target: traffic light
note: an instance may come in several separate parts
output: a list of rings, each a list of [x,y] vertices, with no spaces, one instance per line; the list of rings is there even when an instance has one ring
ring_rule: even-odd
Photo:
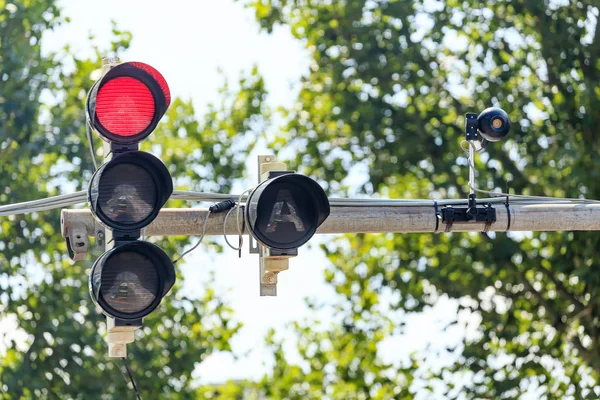
[[[94,264],[90,277],[90,290],[95,303],[110,317],[127,320],[134,320],[146,316],[158,306],[162,298],[171,288],[175,282],[175,272],[170,258],[156,245],[141,241],[132,241],[113,248],[104,253]]]
[[[170,91],[164,78],[154,67],[138,62],[128,62],[113,66],[95,83],[88,96],[86,106],[88,119],[91,126],[107,144],[110,150],[106,162],[94,172],[88,190],[88,199],[91,211],[104,226],[111,231],[112,242],[107,242],[107,250],[94,264],[90,275],[89,288],[92,299],[102,310],[105,315],[120,320],[139,322],[145,316],[154,310],[176,281],[173,263],[163,250],[151,243],[139,241],[140,230],[152,222],[173,192],[172,179],[167,168],[159,159],[148,153],[138,151],[138,143],[151,134],[170,104]]]
[[[168,170],[163,163],[151,154],[138,151],[130,151],[118,155],[100,167],[93,175],[88,191],[88,195],[91,211],[103,224],[109,228],[125,232],[134,232],[148,225],[157,215],[172,193],[173,189],[172,180]]]
[[[323,189],[311,178],[289,171],[269,171],[267,178],[254,189],[248,197],[246,209],[246,218],[250,232],[255,239],[265,247],[283,252],[298,248],[310,240],[318,228],[329,215],[330,211],[329,201]]]
[[[169,88],[165,79],[157,70],[146,64],[138,62],[129,62],[117,65],[112,68],[98,81],[94,84],[88,96],[87,105],[88,116],[94,128],[103,139],[113,145],[135,145],[151,134],[166,111],[171,101]]]

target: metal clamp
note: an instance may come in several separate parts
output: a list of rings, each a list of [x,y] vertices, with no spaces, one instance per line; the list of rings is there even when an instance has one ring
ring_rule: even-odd
[[[497,218],[496,211],[489,202],[483,207],[459,207],[447,206],[441,209],[442,221],[443,223],[447,224],[446,232],[449,232],[448,228],[453,224],[457,222],[460,223],[471,223],[486,222],[486,231],[488,230],[492,223],[496,222]]]

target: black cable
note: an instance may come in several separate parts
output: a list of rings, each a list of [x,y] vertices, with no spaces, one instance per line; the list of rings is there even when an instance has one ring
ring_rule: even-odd
[[[141,400],[141,397],[138,390],[136,385],[132,374],[130,369],[129,368],[127,361],[125,357],[122,358],[122,359],[126,369],[130,382],[132,383],[133,389],[136,395],[137,400]]]
[[[201,236],[197,242],[193,247],[186,251],[178,258],[172,261],[174,265],[175,264],[180,261],[183,257],[191,252],[197,248],[202,242],[205,236],[206,227],[209,219],[209,217],[212,213],[216,213],[223,212],[228,210],[232,210],[236,203],[232,200],[226,200],[221,202],[214,204],[210,206],[207,213],[203,224]]]
[[[226,211],[231,209],[236,206],[236,202],[230,199],[214,204],[209,207],[210,212],[213,213],[217,213]]]
[[[98,169],[97,161],[96,159],[94,143],[93,144],[92,129],[91,122],[88,120],[86,120],[86,134],[89,146],[93,164],[94,166],[94,171]]]
[[[507,196],[506,199],[505,206],[507,211],[507,215],[508,221],[506,231],[507,233],[510,229],[511,225],[511,216],[509,200],[509,196]]]
[[[203,225],[202,230],[202,232],[200,237],[196,244],[191,248],[183,253],[181,256],[176,259],[172,261],[174,265],[175,264],[180,261],[183,257],[191,252],[197,248],[202,242],[205,236],[206,227],[211,213],[210,208],[207,212]]]

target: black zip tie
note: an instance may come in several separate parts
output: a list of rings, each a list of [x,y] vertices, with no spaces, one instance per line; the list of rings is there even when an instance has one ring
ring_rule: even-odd
[[[436,221],[436,225],[434,233],[438,233],[439,226],[439,222],[441,218],[441,217],[439,213],[438,205],[437,201],[434,200],[435,216]]]
[[[511,215],[509,201],[509,196],[506,196],[506,199],[505,206],[507,210],[507,214],[508,220],[507,227],[505,231],[506,232],[508,232],[510,230],[511,224]]]

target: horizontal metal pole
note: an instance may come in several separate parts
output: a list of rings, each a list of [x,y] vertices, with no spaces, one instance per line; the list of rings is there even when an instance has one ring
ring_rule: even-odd
[[[405,233],[436,232],[436,218],[434,206],[332,206],[330,215],[317,232],[321,234],[362,233],[392,232]],[[510,231],[591,231],[600,230],[600,204],[534,204],[530,205],[510,205]],[[144,236],[197,235],[201,234],[207,209],[183,208],[181,209],[163,209],[155,220],[141,232]],[[85,227],[90,237],[95,235],[95,219],[89,210],[77,210],[63,209],[61,215],[62,233],[65,238],[68,234],[68,230],[76,226]],[[507,209],[502,203],[494,206],[497,216],[497,221],[491,224],[488,231],[506,231],[509,225]],[[210,214],[206,229],[206,235],[223,235],[223,224],[226,213]],[[455,222],[450,228],[450,232],[479,232],[485,230],[485,223],[463,223]],[[234,209],[227,222],[226,233],[232,235],[237,235],[236,213]],[[437,231],[443,232],[448,228],[440,219]]]

